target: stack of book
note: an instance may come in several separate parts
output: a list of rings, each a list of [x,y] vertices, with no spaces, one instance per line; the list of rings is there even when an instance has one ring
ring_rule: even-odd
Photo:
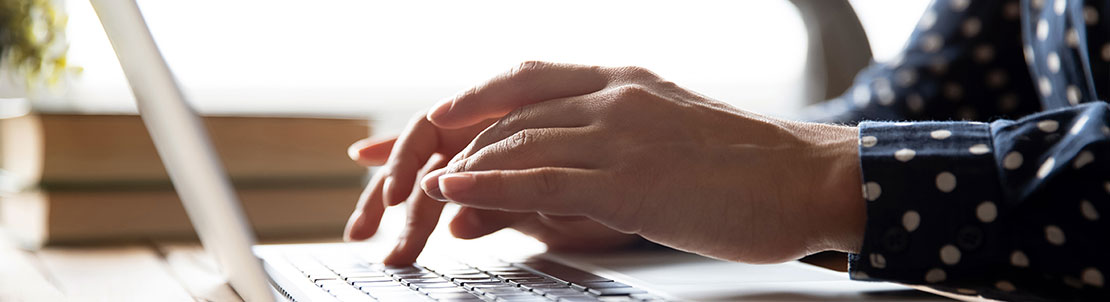
[[[24,246],[35,247],[45,244],[76,244],[93,242],[185,238],[193,238],[195,234],[143,123],[137,115],[94,115],[38,113],[0,120],[0,221]],[[265,239],[312,236],[339,236],[362,188],[366,170],[347,159],[346,147],[355,140],[368,136],[369,128],[366,120],[334,118],[212,116],[204,118],[211,138],[236,189],[245,211],[259,237]]]

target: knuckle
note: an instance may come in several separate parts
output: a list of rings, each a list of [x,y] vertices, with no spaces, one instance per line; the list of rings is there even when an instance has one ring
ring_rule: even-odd
[[[531,76],[540,71],[549,64],[541,61],[524,61],[516,66],[508,73],[510,78],[527,77]]]
[[[530,128],[525,130],[518,131],[509,137],[507,141],[507,147],[512,148],[519,148],[532,141],[533,139],[533,134]]]
[[[528,106],[524,106],[522,107],[517,107],[497,121],[497,127],[501,128],[506,133],[518,130],[518,125],[522,122],[526,120],[530,117],[531,113]]]
[[[409,124],[410,128],[416,126],[425,121],[428,113],[428,110],[421,110],[412,115],[409,120]]]
[[[620,68],[621,72],[631,79],[645,79],[656,78],[657,76],[655,73],[646,68],[639,66],[626,66]]]
[[[616,100],[632,100],[641,99],[653,96],[653,94],[649,91],[647,87],[639,84],[627,84],[618,87],[613,90],[613,94]]]

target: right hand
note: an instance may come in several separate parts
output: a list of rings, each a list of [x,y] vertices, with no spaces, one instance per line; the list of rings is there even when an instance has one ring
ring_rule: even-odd
[[[501,116],[496,116],[470,126],[451,129],[437,127],[428,120],[425,113],[418,113],[399,137],[379,141],[359,140],[347,150],[352,159],[363,166],[382,166],[368,184],[347,224],[345,235],[346,240],[365,240],[376,233],[385,207],[408,201],[407,223],[396,247],[382,262],[392,265],[411,264],[419,255],[437,224],[444,204],[426,195],[417,182],[427,173],[442,168],[477,136]],[[546,216],[534,213],[507,212],[462,207],[450,223],[450,230],[454,236],[465,239],[477,238],[505,228],[514,228],[547,244],[550,250],[592,251],[611,249],[627,246],[640,240],[638,235],[621,233],[585,217]],[[481,93],[486,96],[495,91],[497,97],[526,100],[560,94],[571,95],[587,93],[583,91],[561,91],[555,86],[527,87],[509,81],[521,68],[517,68],[446,101],[451,102]],[[569,78],[561,80],[572,82],[585,80]],[[575,88],[583,85],[566,85]]]

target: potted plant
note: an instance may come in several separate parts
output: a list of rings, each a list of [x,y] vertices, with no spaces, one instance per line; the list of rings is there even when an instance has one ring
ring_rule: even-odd
[[[22,115],[29,111],[28,95],[48,89],[58,89],[68,74],[77,70],[67,64],[66,57],[67,45],[64,31],[67,18],[57,0],[2,0],[0,4],[0,118]]]
[[[65,57],[68,46],[66,42],[64,29],[67,19],[57,0],[0,0],[0,120],[27,115],[31,110],[29,95],[49,89],[59,89],[67,76],[79,70],[68,65]],[[26,181],[13,176],[8,169],[12,165],[28,165],[27,161],[7,162],[9,147],[15,147],[19,145],[34,144],[34,134],[17,129],[0,129],[0,143],[0,195],[21,190]],[[3,141],[8,141],[14,146],[3,146]]]

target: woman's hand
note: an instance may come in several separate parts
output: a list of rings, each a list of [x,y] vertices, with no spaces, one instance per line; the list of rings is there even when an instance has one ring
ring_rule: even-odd
[[[433,108],[427,119],[442,129],[466,129],[499,118],[452,159],[447,167],[428,173],[420,184],[428,195],[474,208],[551,215],[583,216],[625,233],[632,233],[668,246],[723,259],[757,263],[782,262],[827,249],[855,251],[861,243],[865,217],[857,152],[857,128],[785,121],[740,110],[674,85],[641,68],[609,68],[529,62],[507,75]]]
[[[348,240],[363,240],[375,234],[385,207],[408,201],[407,223],[396,247],[383,262],[400,265],[412,263],[422,251],[429,236],[437,224],[444,204],[433,200],[417,187],[417,183],[428,171],[441,168],[499,116],[496,112],[486,112],[490,118],[450,129],[438,127],[429,122],[423,112],[415,116],[399,137],[379,141],[363,140],[354,143],[348,150],[350,157],[363,166],[382,166],[369,183],[347,225],[345,236]],[[620,233],[591,220],[579,217],[544,216],[533,212],[508,212],[462,207],[450,224],[451,231],[457,237],[468,239],[480,237],[510,226],[540,240],[555,250],[602,250],[622,247],[641,240],[639,236]],[[542,87],[535,89],[506,80],[519,78],[519,74],[524,69],[515,69],[488,83],[465,92],[456,98],[463,98],[477,94],[515,99],[521,101],[539,101],[538,96],[584,94],[581,85],[566,88]],[[572,67],[568,65],[568,73],[562,78],[553,79],[573,84],[581,84],[570,78]]]

